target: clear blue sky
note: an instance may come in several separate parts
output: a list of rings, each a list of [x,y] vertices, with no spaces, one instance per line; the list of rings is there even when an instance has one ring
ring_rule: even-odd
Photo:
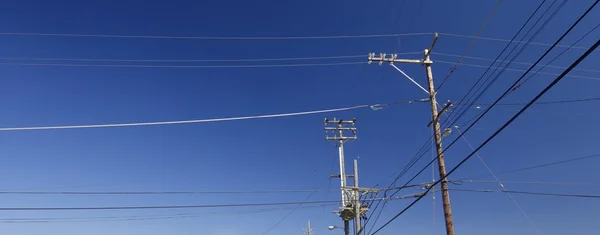
[[[347,145],[347,160],[359,157],[361,185],[374,186],[405,165],[429,136],[429,105],[417,104],[393,106],[377,112],[367,109],[336,113],[262,120],[147,127],[9,132],[0,132],[0,190],[24,190],[28,189],[122,191],[327,189],[329,174],[337,173],[335,146],[323,138],[323,117],[357,118],[359,140]],[[315,110],[423,98],[424,94],[390,66],[362,65],[280,68],[121,68],[0,65],[0,127],[114,123],[214,118]],[[496,1],[330,1],[118,1],[3,1],[0,9],[0,32],[181,36],[309,36],[381,34],[419,32],[439,32],[474,35]],[[368,52],[419,52],[430,45],[431,36],[344,39],[282,40],[198,40],[17,36],[0,36],[0,57],[147,59],[226,59],[366,55],[356,59],[290,62],[295,63],[329,63],[365,61]],[[598,102],[534,106],[480,153],[493,171],[500,171],[598,153]],[[176,219],[102,222],[0,224],[1,234],[35,235],[39,234],[86,235],[166,234],[261,235],[287,214],[289,210],[255,214],[230,214]],[[23,195],[0,195],[0,207],[65,207],[206,204],[302,201],[308,194],[271,194],[265,195],[55,196]],[[533,234],[537,232],[505,194],[451,193],[456,231],[462,235]],[[594,200],[515,195],[516,200],[545,234],[594,234],[598,229],[600,202]],[[432,200],[428,196],[380,234],[443,234],[440,194],[436,196],[435,213],[432,217]],[[500,180],[535,181],[598,182],[597,158],[579,162],[500,176]],[[481,36],[510,39],[540,1],[505,0]],[[309,218],[319,235],[342,233],[326,230],[326,225],[341,225],[333,207],[298,209],[268,234],[300,234]],[[248,208],[172,210],[108,211],[0,212],[0,218],[131,216],[242,210]],[[600,79],[566,78],[542,100],[589,98],[598,94]],[[570,1],[535,41],[551,44],[593,1]],[[461,66],[440,92],[439,100],[458,100],[485,70]],[[498,107],[466,136],[476,146],[517,111],[517,107]],[[551,192],[600,194],[598,186],[528,185],[506,183],[507,189]],[[512,95],[505,102],[527,101],[555,76],[540,75]],[[506,43],[479,39],[468,55],[493,59]],[[468,38],[441,36],[435,52],[460,54],[469,43]],[[488,104],[521,74],[507,71],[480,101]],[[598,8],[564,42],[570,44],[600,20]],[[488,173],[475,157],[456,173],[456,178]],[[447,153],[447,164],[451,167],[471,151],[462,140]],[[531,45],[517,61],[532,62],[548,47]],[[400,65],[410,75],[425,86],[424,69],[416,65]],[[409,201],[391,202],[381,217],[379,225],[405,206]],[[572,50],[554,64],[568,66],[584,50]],[[433,68],[438,83],[445,76],[451,65],[436,63]],[[336,200],[338,193],[316,193],[307,200]],[[579,68],[597,69],[598,53],[589,57]],[[499,189],[497,183],[464,185],[464,188]],[[156,63],[164,65],[234,65],[233,63]],[[433,55],[433,61],[456,61],[455,57]],[[598,31],[580,44],[587,47],[598,38]],[[572,74],[600,78],[598,73],[576,71]],[[487,61],[465,59],[463,63],[489,65]],[[62,63],[50,61],[0,61],[18,63]],[[417,179],[419,183],[431,180],[431,172]],[[547,72],[560,73],[561,69],[548,68]],[[273,64],[282,62],[260,62],[247,64]],[[516,69],[528,69],[523,65],[512,65]]]

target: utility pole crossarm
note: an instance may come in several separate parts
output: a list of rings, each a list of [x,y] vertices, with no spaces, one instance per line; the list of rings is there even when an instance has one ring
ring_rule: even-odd
[[[377,57],[375,53],[369,53],[368,56],[368,62],[369,64],[373,62],[379,62],[380,66],[383,62],[396,63],[404,63],[419,64],[423,64],[424,62],[423,60],[417,59],[398,59],[398,55],[396,54],[390,54],[390,57],[387,57],[387,54],[383,53],[380,53]]]

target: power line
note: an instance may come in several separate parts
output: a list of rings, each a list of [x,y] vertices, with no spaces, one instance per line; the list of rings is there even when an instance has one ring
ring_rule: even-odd
[[[512,41],[512,43],[526,44],[527,43],[532,45],[545,46],[552,46],[552,44],[550,43],[530,42],[529,43],[525,41]],[[480,40],[486,40],[504,42],[511,42],[511,40],[509,39],[503,39],[488,37],[481,37],[481,36],[477,38]],[[467,38],[473,38],[473,36],[450,33],[437,33],[440,35],[445,36],[449,36]],[[571,49],[578,49],[585,50],[589,48],[585,47],[571,47]],[[570,47],[567,45],[560,45],[560,44],[555,47],[565,47],[563,48]]]
[[[110,124],[71,125],[57,126],[18,127],[10,127],[0,128],[0,131],[15,131],[38,130],[74,129],[93,128],[125,127],[142,126],[165,125],[200,123],[213,122],[234,121],[254,119],[260,119],[284,117],[306,115],[335,112],[366,108],[370,108],[373,110],[378,110],[392,105],[405,104],[409,104],[415,102],[424,102],[428,99],[419,99],[415,100],[408,100],[382,104],[362,105],[340,108],[320,110],[300,112],[275,114],[251,116],[233,117],[223,118],[203,119],[189,120],[171,121],[149,122],[126,123]]]
[[[471,88],[467,93],[464,98],[460,100],[459,104],[462,104],[465,99],[467,103],[473,104],[482,97],[483,94],[487,92],[490,87],[495,83],[506,70],[517,58],[526,49],[529,44],[524,44],[516,53],[504,67],[494,76],[497,69],[490,73],[487,78],[483,80],[483,78],[496,62],[492,62],[480,78]],[[530,42],[536,38],[539,34],[564,6],[568,0],[563,0],[562,2],[534,33],[529,39],[528,42]],[[554,0],[533,25],[525,34],[522,39],[526,38],[544,17],[552,8],[557,1],[558,0]],[[527,72],[531,71],[554,47],[550,47],[536,62],[535,64],[531,66]],[[522,27],[513,39],[525,28],[529,21],[546,1],[544,0],[538,7],[534,13]],[[452,113],[451,117],[456,114],[455,120],[459,120],[467,111],[467,109],[462,107],[462,112]],[[506,60],[515,50],[519,46],[514,46],[503,60]],[[566,33],[570,32],[579,22],[583,18],[580,18],[576,23],[572,25]],[[511,44],[509,43],[496,58],[497,60]],[[484,82],[471,94],[471,90],[472,92],[482,80]],[[561,38],[557,41],[561,41],[567,34],[563,34]],[[503,66],[499,63],[499,67]],[[446,121],[450,121],[449,117]],[[519,81],[523,78],[521,77]]]
[[[269,232],[280,224],[292,214],[303,204],[301,203],[302,204],[298,204],[296,207],[283,217],[271,227],[266,231],[262,234],[265,235],[269,233]],[[310,193],[303,201],[304,202],[306,202],[318,189]]]
[[[600,157],[600,154],[596,154],[592,155],[574,158],[554,162],[538,165],[537,165],[521,168],[510,170],[498,172],[494,173],[497,175],[501,174],[505,174],[517,172],[530,170],[540,168],[556,165],[558,165],[572,162],[579,161],[587,159],[596,158]],[[488,176],[488,174],[484,174],[486,175],[482,175],[471,177],[466,177],[469,178],[477,178],[485,176]]]
[[[200,212],[194,213],[183,213],[160,215],[136,216],[111,216],[89,217],[38,217],[16,218],[6,218],[0,219],[0,223],[70,223],[93,222],[127,221],[140,221],[151,220],[195,218],[210,215],[212,216],[217,215],[233,214],[237,215],[242,214],[250,214],[274,212],[275,211],[291,210],[293,208],[282,208],[255,209],[251,210],[225,211]],[[305,206],[298,209],[307,209],[325,207],[335,205],[335,203],[326,204],[313,206]]]
[[[45,61],[72,61],[95,62],[249,62],[272,61],[279,61],[302,60],[314,60],[335,59],[358,58],[363,58],[365,55],[350,55],[346,56],[334,56],[312,57],[301,57],[279,58],[261,58],[251,59],[253,58],[245,59],[113,59],[91,58],[53,58],[31,57],[0,57],[0,60],[22,60]],[[422,52],[409,53],[412,54],[421,54]]]
[[[575,99],[563,100],[549,101],[537,102],[533,105],[540,105],[557,104],[572,103],[583,102],[596,101],[600,101],[600,97],[593,97],[591,98]],[[518,106],[525,105],[528,103],[524,102],[522,103],[499,103],[495,105],[497,106]],[[475,104],[471,106],[473,106],[477,107],[478,106],[488,106],[492,104]]]
[[[407,173],[408,169],[412,168],[424,155],[428,150],[427,146],[432,143],[432,138],[429,138],[427,142],[421,148],[417,154],[411,160],[408,165],[404,167],[400,174],[395,179],[393,184],[402,176]],[[504,52],[518,36],[523,29],[527,26],[529,22],[538,11],[543,5],[547,1],[543,1],[535,10],[526,21],[515,35],[510,41],[511,43],[508,44],[497,57],[496,60],[500,59],[499,58]],[[436,161],[437,157],[433,159],[423,168],[414,176],[405,184],[408,184],[424,171],[428,167]],[[462,102],[468,95],[477,85],[480,82],[478,81],[469,91],[465,97],[458,103],[462,105]],[[485,72],[482,76],[482,79],[485,74]],[[455,64],[452,61],[451,64]],[[396,191],[393,195],[399,191]],[[494,64],[492,63],[490,67]],[[441,86],[437,88],[439,89]],[[489,71],[489,66],[488,69]],[[486,72],[487,74],[487,69]]]
[[[79,192],[75,191],[0,191],[0,194],[8,194],[41,195],[150,195],[173,194],[259,194],[282,193],[303,193],[326,192],[333,192],[330,190],[254,190],[250,191],[136,191],[125,191],[121,192],[115,191],[106,192],[98,191],[83,191]]]
[[[129,35],[107,34],[81,34],[59,33],[28,33],[6,32],[2,32],[0,35],[7,36],[40,36],[63,37],[79,37],[102,38],[118,38],[141,39],[177,39],[200,40],[296,40],[319,39],[342,39],[365,38],[397,37],[402,36],[420,36],[433,35],[433,33],[424,33],[380,34],[349,35],[329,36],[261,36],[257,37],[237,36],[160,36],[138,35]]]
[[[535,222],[534,222],[528,214],[521,206],[511,193],[506,193],[509,198],[525,218],[533,227],[540,235],[544,234],[543,233],[539,228]],[[494,172],[491,169],[483,159],[480,155],[479,153],[475,153],[475,154],[480,161],[488,171],[493,177],[495,181],[490,181],[498,184],[502,190],[507,190],[504,184],[506,181],[501,182]],[[472,151],[475,150],[474,148],[464,135],[462,137]],[[459,128],[456,128],[457,131],[461,132]]]
[[[138,210],[161,209],[181,209],[204,208],[215,208],[238,207],[270,206],[292,205],[305,204],[337,203],[339,201],[301,201],[299,202],[278,202],[256,203],[228,204],[215,204],[193,205],[174,205],[152,206],[117,206],[95,207],[0,207],[0,211],[65,211],[69,210],[73,211],[90,210]],[[400,200],[409,198],[411,197],[401,197],[375,198],[369,200]]]
[[[575,75],[568,75],[567,77],[579,78],[596,80],[600,80],[600,78],[598,77],[583,76]],[[461,66],[475,67],[480,68],[488,68],[488,66],[471,64],[461,63]],[[556,73],[540,72],[538,72],[542,70],[538,70],[532,72],[535,72],[538,74],[551,75],[555,76],[560,74]],[[503,69],[507,71],[522,72],[527,72],[527,70],[506,68],[507,69]],[[436,60],[435,62],[440,63],[447,64],[451,64],[454,62]],[[499,69],[499,67],[490,67],[490,69]]]
[[[238,36],[171,36],[149,35],[130,35],[108,34],[88,34],[66,33],[36,33],[14,32],[0,32],[0,36],[27,36],[50,37],[76,37],[99,38],[111,38],[134,39],[173,39],[196,40],[299,40],[322,39],[347,39],[370,38],[381,38],[407,36],[429,36],[434,34],[433,32],[419,33],[409,33],[375,34],[353,35],[341,35],[337,36],[333,35],[327,36],[263,36],[256,37]],[[476,36],[451,33],[446,33],[442,32],[437,34],[445,36],[464,38],[473,38]],[[504,42],[511,41],[507,39],[477,36],[478,40],[484,40]],[[532,42],[532,45],[545,46],[549,46],[552,44],[539,42]],[[588,49],[584,47],[574,47],[571,49]],[[522,41],[514,41],[514,43],[526,43]],[[556,45],[559,47],[569,47],[565,45]]]
[[[541,181],[502,181],[502,183],[515,184],[530,184],[551,185],[574,185],[572,186],[578,185],[583,186],[600,185],[600,183],[578,182],[563,182]],[[478,180],[462,179],[460,180],[453,180],[449,181],[449,182],[461,185],[464,183],[494,183],[498,181],[492,180]]]
[[[538,73],[542,70],[546,68],[549,64],[553,63],[555,60],[559,58],[570,49],[568,48],[566,48],[566,49],[554,57],[554,58],[544,65],[538,70],[533,74],[531,75],[513,89],[513,92],[517,89],[521,87],[522,85],[526,83]],[[572,42],[571,47],[576,45],[578,43],[585,38],[599,27],[600,27],[600,24],[598,24],[590,30],[573,43]]]
[[[545,53],[537,59],[535,63],[524,73],[499,97],[482,113],[478,115],[474,122],[469,125],[463,133],[462,133],[454,140],[447,146],[444,152],[456,143],[460,137],[464,135],[467,132],[477,123],[501,100],[508,95],[535,66],[547,55],[553,50],[555,46],[567,36],[587,15],[597,4],[600,0],[598,0],[593,4],[565,31]],[[561,79],[569,73],[574,67],[573,64],[557,77]],[[465,114],[467,110],[465,108],[464,111],[455,119],[451,125],[453,125],[461,116]],[[576,62],[577,65],[580,62],[581,56]],[[584,55],[591,53],[589,49]],[[526,107],[528,107],[532,104],[527,104]],[[470,103],[473,104],[477,99]],[[534,100],[537,101],[537,98]],[[494,78],[497,79],[498,77]]]
[[[45,61],[70,61],[93,62],[250,62],[273,61],[282,61],[305,60],[314,60],[337,59],[360,58],[364,58],[364,55],[340,55],[338,56],[325,56],[303,57],[274,58],[255,58],[233,59],[118,59],[96,58],[53,58],[31,57],[0,57],[0,60],[22,60]],[[397,53],[400,54],[406,55],[415,54],[422,54],[422,52],[405,52],[403,53]]]
[[[559,76],[538,94],[524,107],[490,136],[474,150],[462,160],[452,169],[448,172],[445,178],[449,176],[453,173],[476,153],[482,148],[486,145],[515,120],[536,101],[561,80],[575,67],[597,48],[600,44],[600,39],[595,44],[582,55],[574,62]],[[407,206],[406,208],[401,211],[372,234],[373,235],[380,231],[392,222],[422,199],[425,195],[419,197]],[[434,183],[427,189],[425,193],[429,192],[429,191],[443,180],[443,178]],[[594,8],[594,7],[600,0],[598,0],[582,15],[584,16],[590,11]],[[498,99],[495,103],[496,103],[500,100]],[[512,192],[516,193],[517,191]]]
[[[532,195],[547,196],[568,197],[587,198],[600,199],[600,195],[575,194],[550,193],[536,192],[523,191],[505,190],[487,190],[465,189],[452,189],[452,191],[460,191],[471,192],[492,193],[498,193],[496,192],[504,193],[523,194]]]
[[[275,64],[253,65],[130,65],[108,64],[59,64],[37,63],[6,63],[2,62],[0,65],[30,66],[60,67],[98,67],[121,68],[268,68],[291,67],[303,67],[326,66],[349,65],[364,64],[368,62],[350,62],[328,63],[295,64]]]
[[[512,44],[512,43],[525,28],[540,9],[544,5],[547,0],[543,0],[537,7],[524,23],[521,26],[515,35],[511,39],[509,42],[496,57],[492,63],[488,66],[484,72],[471,88],[467,92],[463,98],[461,98],[459,102],[454,105],[462,105],[463,101],[467,101],[470,94],[477,86],[482,80],[487,73],[492,67],[500,58],[504,53]],[[450,117],[447,117],[445,121],[442,122],[441,126],[443,126],[447,121],[451,121]],[[523,38],[524,39],[530,31],[534,28],[535,24],[531,28],[526,34]],[[511,54],[512,52],[517,46],[515,46],[508,54]],[[457,116],[460,118],[464,113],[464,112]],[[498,69],[500,67],[496,67],[494,70]],[[458,121],[457,118],[454,122]],[[508,58],[508,55],[504,58]],[[454,112],[453,114],[448,116],[453,116]],[[486,66],[481,66],[484,67]],[[439,91],[439,86],[438,89]]]
[[[466,59],[478,60],[487,61],[494,61],[494,59],[478,57],[468,56],[463,56]],[[432,54],[444,56],[459,57],[462,55],[444,53],[432,52]],[[568,67],[560,66],[554,66],[547,63],[548,64],[540,65],[536,65],[539,66],[544,66],[550,68],[562,69],[566,69]],[[573,71],[591,72],[600,73],[600,70],[580,69],[574,69]],[[514,64],[531,65],[534,63],[522,62],[511,62]],[[497,61],[501,63],[509,62],[505,60],[501,60],[503,61]],[[445,61],[445,63],[449,63],[451,62]],[[542,70],[537,70],[540,71]]]
[[[438,88],[438,89],[442,87],[444,83],[452,74],[456,69],[458,64],[461,63],[462,59],[465,58],[465,57],[473,46],[475,42],[480,35],[483,31],[493,16],[496,11],[499,7],[502,0],[497,0],[496,4],[492,10],[491,10],[483,24],[480,28],[476,35],[474,36],[469,44],[465,49],[462,54],[459,58],[453,65],[450,69],[448,73],[442,81]]]

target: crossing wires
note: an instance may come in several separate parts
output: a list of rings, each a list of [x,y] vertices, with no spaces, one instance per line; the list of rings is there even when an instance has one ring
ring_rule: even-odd
[[[598,40],[593,46],[582,55],[574,62],[559,76],[555,79],[532,99],[529,103],[518,112],[498,129],[474,150],[468,155],[464,158],[452,169],[447,173],[446,177],[450,176],[453,173],[482,148],[486,145],[492,140],[507,127],[513,122],[526,110],[549,90],[553,87],[560,81],[575,67],[595,50],[600,44],[600,40]],[[439,179],[428,188],[423,195],[419,197],[411,203],[391,219],[373,233],[371,235],[376,234],[405,212],[423,198],[425,195],[444,179]],[[600,0],[597,0],[588,10],[586,13],[590,11]]]

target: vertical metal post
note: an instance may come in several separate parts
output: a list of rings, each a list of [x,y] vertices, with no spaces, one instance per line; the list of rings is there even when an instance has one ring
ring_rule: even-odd
[[[362,231],[361,226],[362,226],[361,219],[361,211],[360,194],[358,178],[358,169],[357,160],[354,160],[354,204],[355,222],[356,228],[355,226],[355,231],[356,235],[359,235],[360,231]]]
[[[342,192],[341,190],[342,207],[346,207],[347,205],[347,196],[345,192],[346,186],[347,186],[346,181],[344,151],[344,142],[343,137],[342,124],[341,123],[337,125],[338,129],[339,141],[338,145],[339,155],[340,172],[341,186]]]
[[[326,140],[336,140],[337,142],[339,154],[340,176],[342,206],[338,212],[344,223],[344,230],[346,235],[350,235],[349,221],[355,217],[352,214],[354,210],[351,205],[353,202],[351,196],[355,194],[349,192],[352,190],[347,187],[347,177],[345,170],[344,147],[344,143],[349,140],[356,140],[356,128],[354,128],[356,120],[354,119],[349,121],[339,120],[334,118],[333,120],[325,119],[325,127],[326,133],[333,132],[336,136],[326,136]],[[344,136],[343,131],[348,131],[353,134]],[[327,124],[335,124],[335,127],[329,126]]]
[[[344,220],[344,231],[345,235],[350,235],[350,229],[349,220]]]

